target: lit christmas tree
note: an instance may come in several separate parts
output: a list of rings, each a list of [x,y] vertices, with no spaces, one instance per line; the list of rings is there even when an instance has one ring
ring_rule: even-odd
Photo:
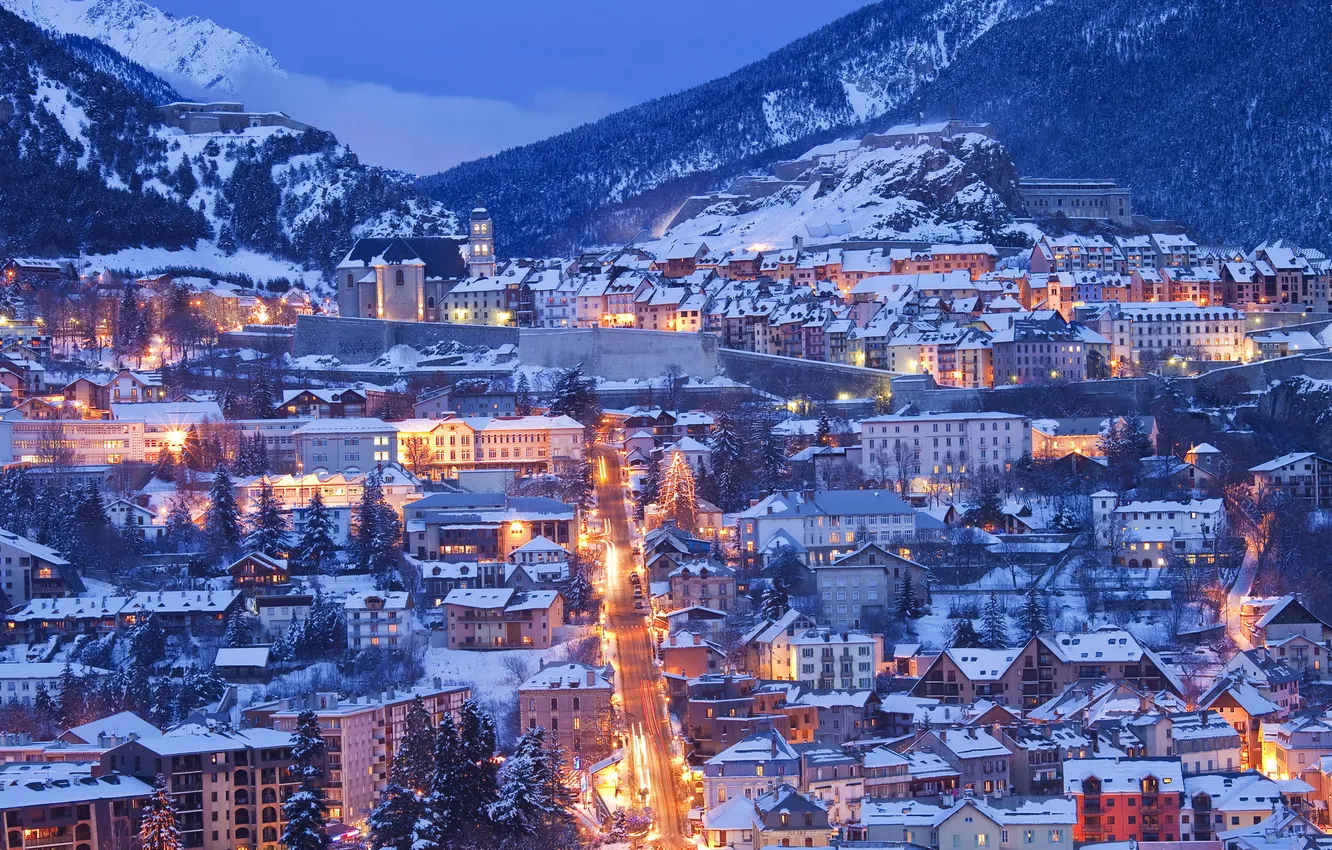
[[[661,488],[660,504],[662,520],[674,520],[680,529],[692,534],[696,526],[697,501],[694,476],[689,464],[682,452],[676,450],[666,471]]]
[[[139,843],[142,850],[180,850],[183,846],[182,838],[178,829],[174,804],[168,791],[165,778],[159,774],[156,778],[152,795],[144,807],[139,833]]]

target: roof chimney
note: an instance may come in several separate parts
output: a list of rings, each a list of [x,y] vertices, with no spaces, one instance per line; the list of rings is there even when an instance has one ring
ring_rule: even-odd
[[[595,672],[590,669],[586,671],[586,682],[587,686],[592,687],[595,683]]]

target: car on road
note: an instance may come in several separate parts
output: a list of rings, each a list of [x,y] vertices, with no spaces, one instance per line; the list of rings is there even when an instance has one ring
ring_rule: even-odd
[[[634,602],[634,609],[643,609],[643,603],[640,598],[636,598]]]
[[[638,583],[640,581],[640,577],[637,571],[632,571],[629,576],[630,581],[634,583]]]

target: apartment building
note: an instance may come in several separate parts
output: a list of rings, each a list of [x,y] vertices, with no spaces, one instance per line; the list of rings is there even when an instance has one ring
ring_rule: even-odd
[[[826,806],[819,801],[801,793],[792,784],[783,784],[755,797],[735,797],[703,814],[701,838],[704,846],[710,848],[729,848],[733,850],[760,850],[767,847],[828,847],[834,833]]]
[[[16,762],[0,765],[0,812],[4,820],[7,847],[13,850],[81,850],[127,846],[136,834],[141,807],[153,793],[149,782],[116,773],[102,773],[95,764],[63,762]]]
[[[245,850],[249,848],[277,848],[285,823],[282,802],[299,786],[299,778],[292,773],[291,733],[259,728],[236,731],[201,731],[199,726],[184,726],[160,736],[136,738],[112,748],[102,756],[101,767],[151,783],[158,774],[165,778],[174,804],[183,847],[210,850]]]
[[[364,648],[381,646],[392,648],[409,644],[414,626],[413,601],[409,593],[402,591],[383,592],[373,591],[351,594],[343,601],[344,617],[346,624],[348,649],[358,651]]]
[[[912,696],[933,698],[945,703],[970,703],[981,697],[1001,705],[1031,709],[1048,701],[1075,682],[1106,680],[1124,682],[1150,694],[1164,689],[1179,694],[1184,688],[1157,656],[1126,631],[1107,627],[1088,633],[1047,632],[1033,637],[1025,646],[1002,649],[947,649],[934,659],[910,692]]]
[[[262,476],[239,480],[236,484],[239,507],[246,512],[258,499],[266,481],[282,509],[290,514],[294,533],[299,534],[304,527],[310,501],[318,493],[334,524],[336,540],[344,541],[349,533],[353,509],[359,504],[369,472],[354,474],[319,474],[315,473]],[[423,488],[421,480],[397,463],[390,463],[377,467],[373,472],[378,475],[380,488],[386,502],[400,512],[405,505],[420,498]]]
[[[399,430],[394,424],[373,418],[316,419],[302,425],[293,432],[296,459],[295,473],[301,473],[358,475],[373,470],[377,465],[398,462],[397,450]]]
[[[600,668],[570,661],[545,667],[522,683],[518,690],[520,728],[526,730],[540,727],[546,730],[547,746],[563,748],[570,757],[582,764],[592,763],[610,753],[613,725],[612,695],[614,691],[612,667]]]
[[[277,731],[290,733],[296,730],[300,712],[307,709],[314,711],[326,744],[326,780],[330,820],[352,823],[365,819],[373,809],[387,784],[392,761],[404,731],[407,711],[414,699],[420,698],[433,723],[439,723],[447,713],[460,723],[463,703],[471,698],[471,689],[465,686],[440,687],[438,679],[433,687],[418,687],[365,696],[343,697],[333,693],[319,693],[300,698],[259,705],[246,710],[246,718],[258,725],[269,725]]]
[[[1172,356],[1195,360],[1216,361],[1240,361],[1246,359],[1245,315],[1232,308],[1219,306],[1200,307],[1192,302],[1176,302],[1137,304],[1120,304],[1120,312],[1131,321],[1131,356],[1134,363],[1149,363]]]
[[[1173,557],[1187,558],[1193,562],[1214,561],[1228,534],[1227,517],[1223,499],[1177,501],[1134,501],[1120,504],[1117,496],[1110,491],[1099,491],[1091,496],[1098,545],[1116,548],[1115,558],[1121,564],[1132,567],[1140,565],[1165,566]]]
[[[85,587],[76,569],[55,550],[19,535],[0,529],[0,564],[3,570],[3,600],[8,608],[25,605],[34,599],[52,599],[84,593]]]
[[[894,616],[904,588],[909,580],[915,598],[928,604],[930,594],[925,567],[902,557],[880,544],[864,542],[854,551],[840,557],[831,563],[818,566],[815,573],[819,604],[819,622],[826,626],[857,629],[885,623]]]
[[[950,803],[946,797],[942,805],[916,800],[867,802],[863,804],[859,826],[852,831],[855,839],[885,844],[890,843],[940,850],[955,848],[1034,848],[1038,850],[1072,850],[1077,816],[1075,806],[1069,801],[1058,799],[1020,801],[1008,807],[1003,800],[982,800],[966,798]]]
[[[12,438],[12,456],[15,461],[32,465],[100,466],[123,463],[143,462],[145,458],[145,434],[143,421],[67,420],[15,420],[10,423]]]
[[[800,753],[776,731],[770,729],[760,731],[741,740],[703,762],[703,787],[704,808],[712,809],[734,798],[755,799],[785,782],[799,783],[801,763]]]
[[[800,553],[811,567],[832,563],[841,556],[854,552],[865,542],[886,543],[912,541],[930,524],[896,494],[887,490],[815,490],[811,491],[778,491],[737,514],[737,536],[743,565],[758,565],[778,546],[788,546]]]
[[[1181,810],[1187,808],[1183,776],[1179,760],[1174,758],[1138,758],[1134,759],[1073,759],[1064,763],[1064,792],[1076,801],[1078,821],[1073,830],[1076,842],[1147,841],[1176,841],[1182,832]]]
[[[1332,508],[1332,462],[1312,452],[1297,452],[1278,457],[1249,469],[1252,479],[1252,487],[1255,494],[1267,492],[1280,492],[1303,504],[1320,508]]]
[[[518,591],[510,588],[477,589],[463,588],[452,590],[445,598],[443,604],[449,649],[490,649],[523,648],[548,649],[553,643],[554,630],[564,623],[564,604],[562,595],[556,590]]]
[[[965,471],[969,467],[988,465],[997,471],[1010,469],[1013,462],[1032,452],[1031,419],[1016,414],[976,412],[972,413],[924,413],[917,415],[887,415],[868,418],[862,421],[862,470],[870,479],[881,480]]]
[[[513,497],[500,493],[463,493],[433,493],[404,507],[404,549],[419,559],[451,561],[503,561],[519,548],[538,537],[543,537],[567,549],[573,548],[578,539],[578,518],[575,506],[544,497]]]

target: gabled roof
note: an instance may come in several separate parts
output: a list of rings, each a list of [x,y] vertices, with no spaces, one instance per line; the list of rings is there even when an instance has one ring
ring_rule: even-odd
[[[424,265],[426,279],[458,279],[467,277],[467,267],[463,260],[461,248],[468,241],[463,237],[396,237],[392,238],[359,238],[340,264],[339,269],[369,267],[375,265]]]

